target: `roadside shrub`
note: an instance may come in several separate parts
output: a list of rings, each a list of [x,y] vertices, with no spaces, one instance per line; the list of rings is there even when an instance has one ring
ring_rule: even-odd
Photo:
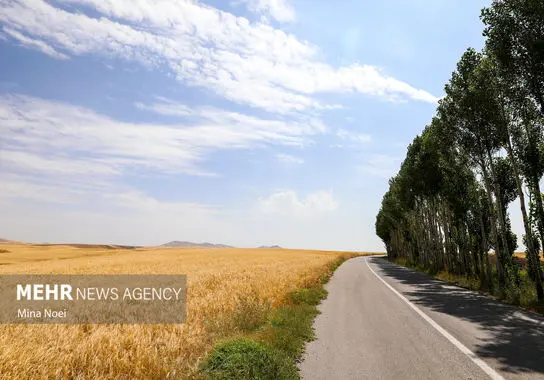
[[[288,301],[296,305],[306,304],[309,305],[318,305],[322,299],[325,299],[327,295],[327,291],[320,285],[312,287],[311,289],[302,289],[291,293],[287,296]]]
[[[318,313],[317,308],[311,305],[301,304],[302,305],[280,307],[272,312],[268,327],[259,334],[259,338],[285,353],[294,359],[303,354],[305,343],[314,339],[315,335],[312,325],[313,320]]]
[[[201,368],[202,372],[207,378],[221,380],[225,379],[242,380],[267,380],[298,379],[298,373],[293,361],[289,360],[286,356],[267,345],[247,338],[238,338],[217,345]]]

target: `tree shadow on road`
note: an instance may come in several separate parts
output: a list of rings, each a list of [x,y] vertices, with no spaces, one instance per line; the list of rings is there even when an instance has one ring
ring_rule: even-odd
[[[454,316],[478,324],[482,330],[488,331],[489,339],[481,340],[473,352],[481,357],[492,357],[499,361],[503,366],[501,370],[512,373],[521,373],[534,372],[544,374],[544,318],[521,310],[515,307],[501,303],[489,297],[448,284],[421,273],[394,264],[383,258],[371,258],[371,262],[382,270],[383,274],[411,287],[409,291],[402,294],[415,304],[429,308],[434,311]]]

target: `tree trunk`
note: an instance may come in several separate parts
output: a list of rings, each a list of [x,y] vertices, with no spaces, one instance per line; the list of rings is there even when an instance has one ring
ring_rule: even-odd
[[[506,235],[507,231],[505,219],[503,211],[505,208],[500,197],[500,189],[495,173],[491,153],[487,151],[488,158],[490,163],[490,168],[491,174],[493,181],[493,185],[497,207],[497,211],[498,219],[501,230],[501,238],[504,248],[503,259],[506,259],[508,254],[510,253],[510,249]]]
[[[501,250],[498,243],[499,235],[497,230],[497,226],[495,216],[494,203],[492,197],[491,187],[489,181],[487,170],[484,163],[482,161],[481,166],[486,192],[485,190],[488,201],[488,205],[490,213],[490,218],[492,237],[493,244],[495,251],[497,271],[499,278],[499,283],[501,287],[501,290],[504,290],[505,280],[505,276],[504,269],[502,263],[501,256]]]
[[[539,252],[534,246],[533,232],[528,218],[525,201],[525,196],[522,189],[521,180],[517,163],[513,150],[510,139],[508,139],[507,151],[513,167],[518,195],[519,197],[524,227],[526,236],[527,252],[527,261],[531,260],[535,260],[536,266],[530,265],[534,268],[528,268],[533,272],[530,276],[534,279],[537,293],[537,297],[539,301],[544,300],[544,291],[542,285],[542,275],[539,263]]]
[[[541,192],[540,191],[539,179],[537,176],[533,176],[532,180],[533,184],[533,189],[535,200],[535,204],[537,211],[537,224],[540,236],[542,243],[543,251],[544,249],[544,209]]]
[[[482,213],[479,214],[480,219],[480,223],[482,236],[482,255],[483,253],[482,262],[482,274],[486,280],[486,283],[488,287],[488,291],[493,294],[493,286],[492,271],[489,254],[489,247],[487,235],[485,228],[484,219]],[[483,266],[485,262],[485,271]]]

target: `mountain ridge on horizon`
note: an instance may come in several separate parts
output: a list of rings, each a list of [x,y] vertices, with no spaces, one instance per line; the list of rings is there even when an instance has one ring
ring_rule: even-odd
[[[39,243],[32,243],[1,238],[0,239],[0,244],[21,244],[44,245],[59,245],[72,246],[78,248],[95,247],[110,248],[142,248],[147,246],[133,246],[114,244],[79,243],[47,243],[43,242]],[[196,243],[189,241],[184,241],[174,240],[163,244],[155,246],[156,247],[185,248],[238,248],[230,245],[205,242]],[[263,245],[255,248],[264,249],[280,249],[284,247],[277,245]]]
[[[221,244],[216,244],[207,242],[197,243],[186,241],[181,241],[176,240],[160,245],[160,247],[185,247],[190,248],[188,247],[200,248],[198,247],[205,248],[236,248],[234,247],[229,245]]]

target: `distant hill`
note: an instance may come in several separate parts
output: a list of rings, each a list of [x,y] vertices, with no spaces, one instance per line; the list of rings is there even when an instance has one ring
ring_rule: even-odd
[[[1,239],[0,237],[0,244],[4,243],[7,244],[22,244],[21,242],[5,239]]]
[[[258,248],[274,249],[282,249],[282,247],[277,245],[273,245],[271,246],[261,246]]]
[[[184,247],[188,248],[192,247],[197,248],[235,248],[233,247],[228,245],[220,244],[214,244],[206,242],[202,243],[198,243],[183,241],[172,241],[165,244],[161,245],[161,247]]]
[[[107,244],[96,244],[64,243],[42,243],[38,244],[32,244],[38,246],[64,246],[77,248],[88,249],[109,249],[113,250],[126,249],[131,249],[142,248],[139,246],[117,245]]]

